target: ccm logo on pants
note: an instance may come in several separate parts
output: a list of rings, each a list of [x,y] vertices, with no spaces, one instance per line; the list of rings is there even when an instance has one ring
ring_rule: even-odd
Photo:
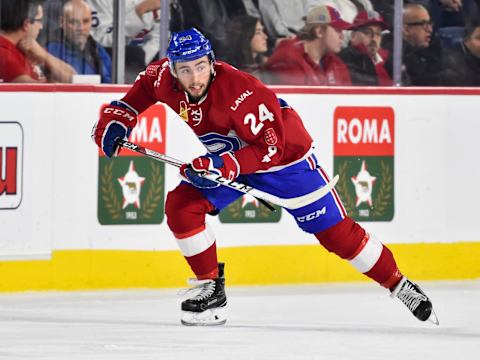
[[[296,219],[300,222],[305,222],[313,220],[321,216],[326,214],[326,206],[323,207],[323,208],[314,212],[308,214],[304,216],[296,217]]]

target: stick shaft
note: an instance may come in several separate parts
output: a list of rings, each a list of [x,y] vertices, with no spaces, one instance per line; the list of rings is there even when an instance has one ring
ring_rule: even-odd
[[[271,194],[233,180],[226,179],[220,175],[206,172],[207,173],[199,173],[199,176],[212,181],[231,188],[245,194],[248,194],[257,198],[288,209],[295,209],[303,207],[316,201],[327,195],[334,187],[338,180],[338,175],[334,177],[331,181],[324,186],[308,194],[293,198],[281,198]],[[147,156],[156,160],[178,167],[182,166],[184,162],[144,147],[125,140],[117,139],[117,144],[122,147]]]

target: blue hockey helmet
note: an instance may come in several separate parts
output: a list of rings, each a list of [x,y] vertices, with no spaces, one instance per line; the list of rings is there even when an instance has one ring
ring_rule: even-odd
[[[178,32],[172,32],[167,50],[167,55],[172,71],[174,63],[179,62],[183,62],[195,60],[204,56],[208,56],[212,63],[215,59],[214,54],[210,41],[199,31],[195,28],[191,28],[186,30]]]

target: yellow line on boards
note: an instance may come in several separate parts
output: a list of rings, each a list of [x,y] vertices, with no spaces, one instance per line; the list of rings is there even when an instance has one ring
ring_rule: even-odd
[[[0,291],[55,290],[110,289],[119,288],[156,288],[185,287],[187,278],[193,275],[179,251],[134,251],[112,250],[64,250],[54,251],[51,260],[0,261]],[[219,261],[226,262],[226,277],[228,285],[256,285],[313,283],[360,281],[370,281],[358,272],[347,262],[329,253],[319,245],[260,246],[225,248],[219,248]],[[392,251],[402,272],[415,280],[458,280],[480,278],[480,242],[393,244],[387,245]]]

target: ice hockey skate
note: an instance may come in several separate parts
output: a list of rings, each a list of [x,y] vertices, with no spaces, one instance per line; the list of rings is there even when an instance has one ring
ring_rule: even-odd
[[[182,302],[181,307],[182,313],[181,324],[188,326],[206,326],[223,325],[226,321],[226,314],[225,309],[227,302],[225,291],[224,263],[219,263],[219,278],[203,280],[192,279],[188,282],[194,287],[187,292],[195,292],[195,295]]]
[[[434,311],[430,300],[417,284],[414,283],[404,276],[392,292],[390,297],[400,299],[418,320],[423,321],[427,320],[437,325],[439,325],[438,319]]]

